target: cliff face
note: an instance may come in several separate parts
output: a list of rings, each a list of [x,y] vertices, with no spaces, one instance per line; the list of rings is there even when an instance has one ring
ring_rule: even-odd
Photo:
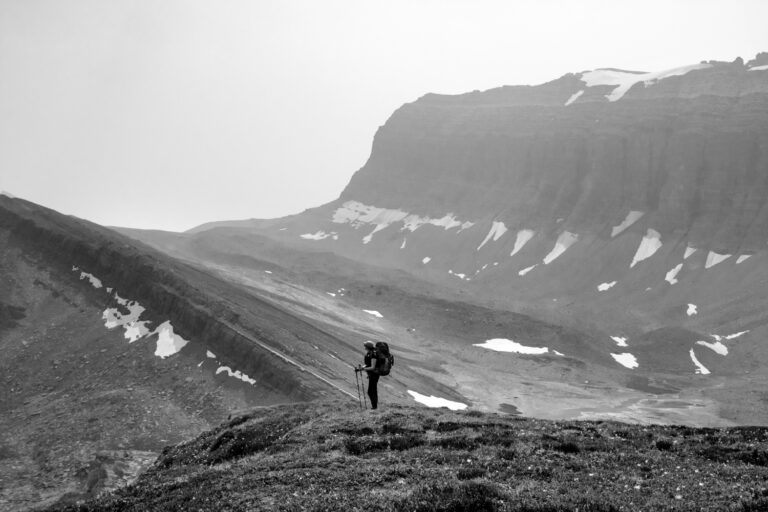
[[[504,223],[508,230],[548,229],[560,219],[560,229],[582,234],[605,234],[606,229],[619,224],[630,211],[640,211],[662,236],[687,234],[692,245],[720,250],[756,251],[764,246],[768,224],[768,209],[764,208],[768,184],[768,71],[752,71],[742,64],[717,64],[660,80],[650,85],[636,84],[615,102],[604,97],[610,86],[586,87],[577,74],[538,87],[501,89],[452,97],[429,95],[398,110],[377,133],[369,161],[357,172],[340,198],[372,205],[439,217],[449,212],[473,221],[489,218]],[[578,91],[585,91],[571,103],[565,105]]]

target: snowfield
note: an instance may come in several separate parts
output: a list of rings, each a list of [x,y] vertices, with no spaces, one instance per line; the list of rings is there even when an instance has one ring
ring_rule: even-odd
[[[627,368],[632,369],[637,368],[639,365],[634,355],[630,353],[625,353],[617,354],[611,353],[611,356],[620,364]]]
[[[704,346],[712,350],[716,353],[725,357],[728,353],[728,349],[721,341],[717,341],[714,343],[703,341],[697,341],[696,344]]]
[[[189,341],[174,333],[174,329],[170,321],[166,321],[158,327],[155,331],[158,335],[156,350],[154,354],[155,355],[163,359],[179,352]]]
[[[503,222],[493,221],[489,232],[481,244],[477,248],[477,252],[490,240],[496,241],[507,232],[507,228]]]
[[[680,76],[695,70],[704,69],[711,67],[710,63],[689,65],[658,72],[636,72],[611,69],[599,69],[592,71],[586,72],[581,75],[581,80],[586,83],[587,87],[591,87],[603,85],[616,86],[612,91],[604,96],[611,102],[617,101],[622,98],[631,87],[638,83],[642,83],[647,86],[652,85],[663,79],[675,76]]]
[[[731,257],[731,254],[720,254],[713,251],[710,251],[707,256],[705,265],[705,269],[708,269],[722,262]]]
[[[551,251],[543,260],[543,264],[547,265],[559,257],[569,248],[578,241],[578,234],[576,234],[565,231],[559,235],[554,248]]]
[[[676,277],[684,265],[681,263],[666,273],[665,280],[671,285],[675,285],[678,281]]]
[[[516,238],[513,249],[510,256],[513,256],[521,250],[533,237],[535,233],[533,230],[525,229],[518,232]]]
[[[330,237],[334,240],[338,240],[338,234],[335,232],[327,233],[324,231],[319,231],[313,234],[304,234],[300,235],[300,238],[309,240],[313,240],[317,241],[325,239]]]
[[[619,225],[612,228],[611,236],[612,238],[618,235],[624,231],[640,219],[644,214],[644,212],[632,210],[630,211],[625,219]]]
[[[448,229],[459,228],[458,233],[473,226],[473,222],[459,221],[450,213],[440,218],[423,217],[397,209],[390,209],[367,205],[356,201],[347,201],[340,207],[336,209],[332,216],[332,222],[339,224],[349,224],[356,229],[366,225],[373,225],[374,229],[362,239],[364,243],[368,244],[376,233],[394,224],[402,222],[401,231],[408,231],[413,232],[423,225],[431,225]]]
[[[491,339],[481,344],[472,344],[474,346],[500,352],[507,352],[532,355],[539,355],[547,353],[550,350],[546,347],[536,347],[526,346],[508,339]]]
[[[630,268],[634,267],[639,262],[649,258],[655,254],[662,245],[660,233],[654,230],[649,228],[646,234],[642,240],[630,265]]]
[[[701,364],[696,357],[694,350],[690,348],[690,357],[696,367],[695,374],[707,375],[711,373],[708,369]]]
[[[226,366],[221,366],[217,368],[215,374],[217,375],[221,373],[227,373],[231,377],[235,378],[252,385],[256,384],[256,380],[243,373],[239,371],[232,371],[230,367]]]
[[[627,339],[626,337],[612,336],[611,335],[611,339],[620,347],[626,347],[629,345],[626,343]]]
[[[467,408],[467,405],[459,402],[450,401],[446,399],[433,396],[427,396],[411,390],[407,391],[414,399],[414,400],[427,406],[427,407],[436,408],[444,407],[453,410],[463,410]]]

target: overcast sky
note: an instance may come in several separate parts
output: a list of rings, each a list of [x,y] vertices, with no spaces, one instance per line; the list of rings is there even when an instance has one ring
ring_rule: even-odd
[[[747,60],[768,49],[768,0],[561,1],[399,0],[366,1],[214,0],[0,0],[0,190],[104,225],[181,230],[212,220],[279,217],[334,200],[368,156],[374,133],[396,108],[429,92],[457,93],[506,85],[543,83],[564,74],[602,67],[655,71],[712,59],[731,61],[739,55]]]

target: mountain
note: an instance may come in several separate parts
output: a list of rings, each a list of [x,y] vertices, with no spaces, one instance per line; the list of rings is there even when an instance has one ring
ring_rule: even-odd
[[[756,404],[765,401],[768,322],[768,254],[768,53],[747,62],[704,62],[661,72],[626,71],[612,68],[573,73],[539,86],[509,86],[452,96],[429,94],[399,108],[375,134],[371,155],[336,201],[284,219],[214,223],[183,234],[124,232],[170,254],[210,268],[226,264],[231,274],[250,268],[249,258],[265,259],[292,268],[364,279],[364,267],[390,271],[389,288],[410,291],[413,283],[429,283],[422,295],[523,315],[567,332],[555,341],[534,330],[504,328],[470,320],[463,334],[465,346],[459,357],[467,364],[449,363],[441,368],[459,377],[444,380],[474,405],[500,411],[503,403],[538,417],[612,417],[645,421],[765,423],[768,417]],[[416,303],[373,299],[371,307],[389,318],[418,319],[429,331],[421,342],[441,346],[445,317],[432,318]],[[656,398],[671,397],[681,408],[662,405]],[[345,271],[341,261],[367,266]],[[470,361],[483,369],[467,371]],[[525,373],[536,372],[533,384]]]
[[[241,253],[216,257],[217,246],[198,246],[204,259],[176,258],[112,230],[22,200],[0,195],[0,476],[0,510],[25,510],[33,506],[75,503],[128,484],[153,462],[165,446],[199,435],[239,411],[276,404],[335,400],[358,405],[358,380],[352,366],[361,362],[363,340],[388,340],[396,355],[396,370],[380,384],[380,395],[387,404],[442,401],[463,408],[473,401],[456,390],[455,379],[475,373],[483,361],[468,361],[450,374],[443,369],[467,350],[467,338],[483,324],[503,332],[536,332],[556,348],[573,339],[589,350],[580,333],[509,311],[479,306],[462,300],[461,294],[446,289],[440,297],[433,284],[416,280],[401,272],[365,265],[330,254],[303,254],[256,235],[245,238]],[[569,359],[526,376],[551,381],[551,374],[578,362]],[[158,232],[141,232],[147,239],[188,242],[186,235]],[[514,415],[518,410],[501,395],[497,406]],[[590,369],[581,363],[573,371],[581,376]],[[374,308],[385,305],[387,317]]]
[[[260,405],[311,401],[336,397],[357,401],[351,362],[360,359],[360,344],[370,332],[358,321],[329,323],[327,317],[312,313],[311,301],[304,301],[304,310],[278,303],[267,291],[222,280],[211,273],[179,261],[106,228],[0,194],[0,434],[0,510],[17,510],[58,501],[71,502],[126,484],[151,463],[163,447],[201,433],[238,410]],[[419,389],[435,391],[425,378]],[[399,377],[407,380],[405,367]]]

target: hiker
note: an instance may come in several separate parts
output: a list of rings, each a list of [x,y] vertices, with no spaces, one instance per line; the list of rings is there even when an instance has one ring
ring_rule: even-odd
[[[367,395],[369,396],[372,409],[377,409],[378,400],[377,387],[378,381],[380,376],[377,370],[380,365],[381,361],[376,352],[374,342],[369,340],[364,342],[364,346],[366,350],[364,358],[364,367],[359,368],[355,371],[366,371],[369,381]]]

